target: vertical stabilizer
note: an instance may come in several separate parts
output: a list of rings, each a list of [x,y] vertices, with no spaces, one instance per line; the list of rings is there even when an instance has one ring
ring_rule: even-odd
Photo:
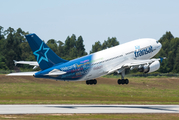
[[[33,55],[34,54],[39,65],[42,70],[46,69],[55,65],[55,64],[64,63],[68,61],[66,60],[65,60],[59,57],[44,43],[37,35],[33,33],[34,34],[30,34],[25,36],[30,46],[32,51],[33,51]]]

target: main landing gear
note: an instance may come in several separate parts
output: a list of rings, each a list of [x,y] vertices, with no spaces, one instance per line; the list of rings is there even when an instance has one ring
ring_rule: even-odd
[[[117,81],[119,85],[122,84],[128,84],[129,82],[129,80],[127,79],[118,79],[118,81]]]
[[[121,73],[121,79],[118,79],[117,83],[120,85],[120,84],[124,85],[122,84],[128,84],[129,82],[129,80],[128,79],[124,79],[125,73],[125,68]]]
[[[97,84],[97,80],[95,79],[91,80],[87,80],[86,83],[88,85],[92,85],[92,84],[96,85]]]

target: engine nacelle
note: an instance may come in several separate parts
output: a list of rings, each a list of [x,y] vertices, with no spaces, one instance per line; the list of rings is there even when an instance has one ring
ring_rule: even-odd
[[[160,67],[160,62],[158,61],[156,61],[154,62],[148,66],[149,65],[144,65],[143,67],[139,68],[138,69],[139,73],[140,72],[148,73],[153,72],[159,69]]]

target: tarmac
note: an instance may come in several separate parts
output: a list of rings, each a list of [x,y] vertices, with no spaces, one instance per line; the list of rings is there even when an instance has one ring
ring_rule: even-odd
[[[27,104],[29,105],[0,105],[0,114],[86,114],[90,113],[93,114],[97,113],[100,114],[113,113],[111,114],[118,113],[179,113],[179,105],[99,105],[101,104],[95,105],[91,105],[87,104],[83,105],[69,105],[47,104],[37,105],[31,104]]]

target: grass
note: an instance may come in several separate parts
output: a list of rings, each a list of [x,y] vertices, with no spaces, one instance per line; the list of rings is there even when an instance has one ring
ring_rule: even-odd
[[[179,78],[130,78],[130,83],[127,85],[117,85],[117,79],[111,78],[98,78],[98,85],[85,85],[85,81],[79,82],[71,82],[57,81],[45,79],[38,79],[31,77],[8,77],[0,74],[0,104],[179,104]]]
[[[3,75],[0,75],[0,104],[179,104],[179,78],[169,78],[165,77],[155,78],[149,78],[139,77],[129,78],[130,82],[128,85],[117,85],[117,78],[98,78],[98,85],[86,85],[85,81],[79,82],[71,82],[57,81],[45,79],[38,79],[31,77],[7,77]],[[179,119],[179,114],[35,114],[33,115],[27,114],[25,115],[0,115],[0,119],[14,119],[21,120],[28,119],[26,120],[47,119],[59,119],[66,120],[70,119],[79,120],[87,120],[91,119],[100,120],[102,119],[107,120],[119,119],[124,120],[129,119],[133,120],[137,119],[168,120],[170,119],[175,120]]]
[[[92,120],[90,119],[97,120],[124,120],[128,119],[133,120],[145,119],[150,120],[178,120],[179,116],[179,114],[53,114],[47,115],[43,114],[31,115],[26,114],[28,115],[0,115],[0,119],[6,119],[21,120],[25,120],[23,119],[30,120],[35,120],[40,119],[47,120],[51,119],[56,120],[58,119],[63,120],[72,120],[70,119],[77,120]]]

